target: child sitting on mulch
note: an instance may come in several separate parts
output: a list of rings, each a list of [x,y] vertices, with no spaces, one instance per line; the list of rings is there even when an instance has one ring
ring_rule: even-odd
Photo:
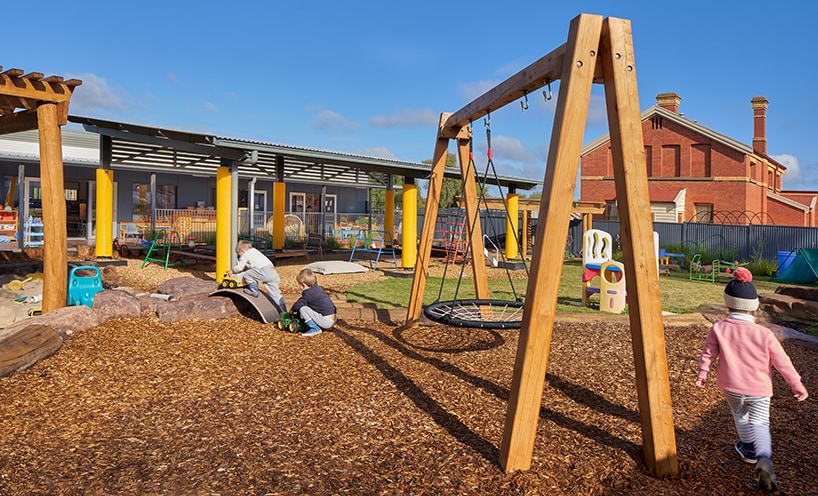
[[[271,299],[278,304],[280,311],[286,311],[286,304],[280,290],[280,277],[271,261],[262,253],[253,247],[252,243],[247,240],[239,240],[236,247],[236,252],[239,257],[237,265],[227,271],[227,276],[234,276],[248,285],[243,292],[254,297],[259,297],[258,284],[262,283]]]
[[[772,451],[769,424],[770,399],[773,393],[771,377],[770,362],[790,386],[796,399],[801,402],[808,397],[808,393],[790,359],[779,342],[770,330],[755,323],[754,313],[759,304],[756,288],[752,283],[752,274],[747,268],[737,268],[725,289],[724,300],[730,312],[726,319],[716,322],[707,336],[699,362],[696,386],[706,387],[708,374],[713,361],[718,357],[717,385],[722,389],[731,411],[739,439],[734,448],[745,462],[755,464],[759,488],[771,492],[778,490],[771,459]]]
[[[298,313],[305,322],[307,329],[301,336],[314,336],[320,334],[323,329],[329,329],[335,324],[337,308],[327,294],[317,283],[317,277],[311,269],[302,269],[296,278],[302,290],[302,296],[292,305],[292,313]]]

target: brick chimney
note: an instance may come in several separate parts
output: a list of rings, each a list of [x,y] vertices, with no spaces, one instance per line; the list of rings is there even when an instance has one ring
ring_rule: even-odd
[[[674,92],[664,93],[656,95],[657,105],[672,112],[677,113],[679,112],[679,107],[681,98],[678,94]]]
[[[768,106],[768,100],[762,96],[757,96],[752,99],[751,102],[754,113],[754,127],[753,148],[754,152],[766,154],[767,152],[766,125],[766,114]]]

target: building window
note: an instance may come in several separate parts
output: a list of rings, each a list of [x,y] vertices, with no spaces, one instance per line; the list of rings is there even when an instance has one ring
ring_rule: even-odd
[[[133,210],[133,214],[150,214],[151,206],[150,184],[144,184],[134,183],[132,196]],[[157,185],[156,190],[157,195],[156,206],[159,209],[176,209],[176,185]]]
[[[703,223],[713,223],[713,204],[694,204],[695,209],[695,213],[693,221]]]
[[[606,203],[606,220],[619,221],[617,204],[615,201],[611,201]]]

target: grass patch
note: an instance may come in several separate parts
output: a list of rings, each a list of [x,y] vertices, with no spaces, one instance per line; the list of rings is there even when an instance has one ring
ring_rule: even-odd
[[[662,276],[659,281],[663,310],[676,313],[691,313],[709,304],[722,304],[725,283],[713,283],[705,281],[689,281],[687,271],[671,272],[671,277]],[[381,308],[398,308],[407,306],[412,283],[412,279],[400,278],[388,278],[378,282],[349,288],[345,293],[349,301],[375,303]],[[564,262],[558,297],[557,312],[597,312],[596,308],[581,307],[582,284],[581,280],[582,268],[580,260]],[[450,300],[454,298],[457,282],[457,278],[447,278],[439,299],[441,278],[430,277],[427,281],[424,299],[424,305],[432,303],[437,300]],[[492,298],[507,300],[514,300],[514,295],[508,279],[489,279],[489,288]],[[759,277],[753,281],[759,292],[773,292],[780,284],[769,282],[769,278]],[[474,287],[471,279],[463,279],[458,294],[459,298],[474,298]],[[514,287],[518,296],[524,298],[526,289],[526,279],[514,280]],[[598,302],[597,296],[593,296],[591,302]]]

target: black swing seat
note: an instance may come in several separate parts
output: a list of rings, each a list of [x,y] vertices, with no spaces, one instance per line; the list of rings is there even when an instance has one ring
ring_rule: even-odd
[[[487,299],[461,299],[448,301],[439,301],[424,307],[424,315],[431,320],[442,324],[461,327],[489,329],[519,329],[521,325],[523,312],[523,301]]]

